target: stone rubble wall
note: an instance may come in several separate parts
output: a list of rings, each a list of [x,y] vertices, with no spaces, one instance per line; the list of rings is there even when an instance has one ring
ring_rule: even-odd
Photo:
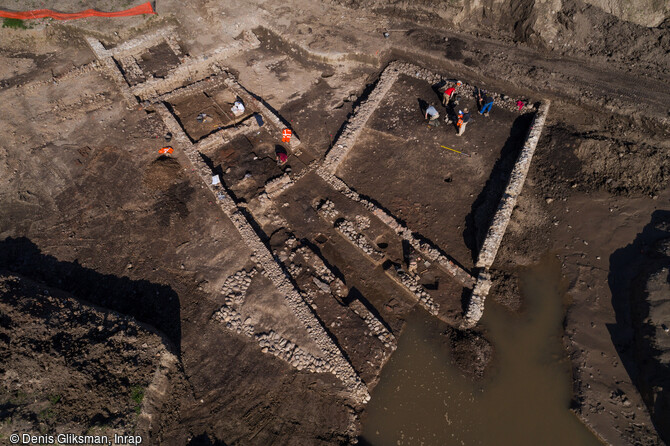
[[[268,121],[278,134],[280,140],[282,137],[282,131],[287,127],[286,125],[277,114],[267,107],[263,101],[258,100],[231,75],[229,75],[225,82],[228,87],[237,95],[242,99],[245,104],[254,104],[260,114]],[[301,151],[299,149],[301,142],[295,134],[294,132],[288,145],[292,152],[296,155],[300,155]]]
[[[132,56],[138,55],[152,47],[156,46],[163,42],[172,39],[176,31],[174,27],[167,27],[131,40],[130,40],[118,45],[110,50],[111,56],[117,59]]]
[[[346,286],[331,270],[324,262],[309,246],[300,244],[293,236],[286,241],[286,245],[291,254],[283,252],[280,257],[285,257],[288,262],[287,268],[295,281],[303,269],[293,263],[296,253],[300,255],[313,271],[312,279],[315,285],[324,293],[343,303],[348,291]],[[383,323],[368,310],[366,306],[356,299],[346,306],[364,321],[370,331],[370,336],[375,337],[384,344],[384,347],[392,350],[396,349],[396,339],[386,328]],[[313,292],[306,290],[305,295],[306,300],[312,305],[314,299]]]
[[[490,268],[494,261],[511,216],[518,197],[521,192],[538,142],[546,119],[550,104],[547,100],[540,107],[532,123],[525,143],[518,157],[503,195],[499,204],[479,253],[476,265],[479,268]]]
[[[373,246],[364,234],[360,233],[357,229],[355,224],[345,218],[337,218],[340,214],[335,207],[334,203],[328,199],[316,205],[316,212],[325,220],[332,224],[335,229],[346,239],[368,256],[375,264],[379,264],[384,259],[384,254]]]
[[[94,71],[101,71],[104,67],[98,60],[76,67],[58,76],[55,76],[49,79],[28,82],[23,84],[18,84],[15,88],[31,91],[48,84],[51,85],[72,79]]]
[[[488,230],[486,237],[480,250],[476,265],[481,270],[472,293],[464,319],[464,327],[469,328],[474,327],[483,315],[485,300],[491,287],[491,279],[488,271],[494,261],[512,215],[518,197],[522,190],[538,142],[550,107],[550,102],[546,101],[541,104],[531,124],[527,138],[514,166],[510,178]]]
[[[167,109],[164,104],[157,104],[156,109],[168,129],[173,135],[174,141],[182,146],[187,157],[196,171],[216,198],[217,202],[236,228],[245,244],[253,251],[252,260],[263,273],[285,297],[285,302],[302,324],[315,343],[324,353],[323,359],[332,373],[336,375],[345,386],[354,400],[360,404],[369,401],[370,397],[366,387],[356,372],[307,304],[286,273],[255,231],[247,218],[233,200],[223,183],[216,185],[211,184],[212,172],[206,165],[174,117]]]
[[[264,353],[270,353],[287,362],[298,370],[306,370],[315,373],[323,373],[332,372],[332,365],[323,359],[314,356],[297,345],[279,335],[272,330],[269,333],[257,335],[255,337]]]
[[[387,274],[398,281],[416,297],[420,305],[432,315],[437,316],[439,312],[439,305],[435,302],[433,300],[429,294],[420,283],[420,278],[418,275],[404,271],[400,268],[395,269],[396,278],[390,270],[387,270]]]
[[[86,37],[87,42],[99,61],[101,62],[104,73],[111,77],[113,81],[117,84],[128,107],[133,107],[137,106],[138,101],[131,91],[124,77],[113,58],[111,51],[106,50],[102,44],[97,39],[90,37]]]
[[[286,172],[284,174],[276,178],[269,181],[265,184],[264,190],[268,197],[272,199],[280,195],[284,191],[293,185],[294,183],[290,176]]]
[[[462,328],[470,329],[474,327],[483,315],[485,300],[492,286],[491,275],[487,269],[481,269],[471,295],[466,312],[463,319]]]
[[[186,83],[192,83],[215,74],[224,73],[224,69],[218,65],[238,53],[256,48],[261,45],[259,39],[250,31],[244,31],[242,39],[235,41],[228,45],[218,48],[210,54],[191,58],[186,58],[164,78],[153,78],[132,88],[132,93],[144,100],[154,97],[182,87]]]
[[[362,197],[357,193],[351,189],[339,178],[322,168],[318,168],[317,172],[322,179],[333,188],[352,200],[360,203],[395,233],[399,235],[402,239],[408,241],[413,248],[422,253],[425,258],[432,262],[437,263],[440,267],[453,276],[466,287],[473,287],[475,281],[473,277],[465,270],[449,259],[436,248],[431,245],[428,241],[420,239],[412,231],[402,224],[393,216],[369,200]]]
[[[226,78],[222,76],[213,75],[206,78],[185,86],[176,89],[155,97],[151,99],[151,102],[171,102],[183,97],[194,95],[210,89],[216,88],[224,84]]]
[[[331,200],[324,200],[316,205],[316,209],[318,214],[327,221],[334,224],[334,226],[342,236],[366,254],[375,264],[379,264],[384,260],[385,256],[382,252],[373,247],[364,235],[358,231],[356,225],[348,220],[343,218],[337,218],[340,214]],[[439,305],[433,301],[431,297],[424,287],[420,285],[418,276],[410,274],[398,269],[394,273],[389,270],[386,271],[387,275],[393,279],[407,290],[418,302],[423,307],[430,313],[434,315],[438,315]]]
[[[378,264],[384,259],[384,254],[380,251],[372,246],[366,236],[359,232],[353,223],[346,219],[341,219],[334,223],[335,229],[372,259],[374,263]]]
[[[129,84],[134,85],[142,82],[146,80],[146,78],[138,63],[134,56],[127,56],[117,60],[121,66],[126,79]]]
[[[201,140],[196,145],[196,150],[201,153],[207,153],[217,149],[236,138],[238,136],[256,131],[260,128],[255,119],[248,119],[232,128],[222,129],[215,132]]]
[[[312,355],[294,343],[278,334],[273,330],[267,332],[256,333],[256,328],[251,322],[251,317],[244,318],[237,309],[243,304],[252,279],[258,271],[254,268],[249,272],[242,270],[228,277],[222,286],[221,292],[225,297],[224,305],[213,315],[213,319],[223,324],[227,329],[254,339],[258,344],[262,352],[271,354],[285,361],[299,370],[307,370],[311,372],[324,373],[331,371],[331,366],[325,361]]]
[[[397,348],[397,341],[394,335],[388,331],[386,327],[372,314],[364,304],[357,300],[354,300],[348,305],[366,324],[370,330],[371,335],[375,336],[383,343],[385,347],[394,350]]]
[[[383,71],[378,80],[376,85],[365,101],[359,104],[353,112],[353,116],[345,125],[337,139],[323,161],[322,168],[329,173],[334,173],[338,167],[353,147],[358,136],[365,126],[367,122],[396,81],[399,74],[397,62],[392,62]]]

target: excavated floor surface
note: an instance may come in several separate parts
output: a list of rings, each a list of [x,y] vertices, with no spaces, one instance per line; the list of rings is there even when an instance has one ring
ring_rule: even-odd
[[[346,286],[346,295],[336,299],[324,293],[306,270],[292,279],[299,289],[314,291],[312,308],[365,383],[372,389],[392,350],[369,333],[370,327],[350,310],[356,301],[373,313],[396,338],[417,301],[389,272],[405,261],[402,242],[385,225],[310,171],[265,208],[260,201],[265,184],[289,171],[298,176],[330,149],[341,127],[391,57],[422,63],[437,72],[523,98],[559,97],[496,265],[498,278],[491,297],[504,303],[515,300],[515,267],[532,262],[549,248],[560,254],[574,306],[568,315],[567,343],[575,368],[577,412],[609,441],[658,444],[641,397],[617,358],[626,357],[625,302],[609,306],[608,267],[600,260],[633,241],[653,212],[667,202],[667,128],[645,115],[619,116],[598,95],[615,94],[626,111],[635,99],[650,104],[650,117],[665,105],[662,80],[626,73],[631,88],[622,91],[618,70],[601,65],[591,71],[585,62],[536,56],[532,51],[470,36],[463,41],[435,29],[394,34],[391,40],[377,36],[379,23],[361,13],[353,27],[337,32],[351,17],[325,14],[315,5],[277,10],[268,25],[287,32],[272,32],[244,16],[244,8],[225,9],[237,26],[210,36],[206,29],[221,30],[219,6],[195,6],[179,19],[184,53],[200,54],[234,41],[244,29],[256,29],[261,46],[234,54],[224,62],[241,83],[276,109],[302,140],[299,154],[291,152],[287,166],[277,166],[273,158],[282,145],[267,124],[207,151],[205,160],[255,221],[257,233],[287,270],[291,265],[282,254],[291,235],[308,245]],[[131,17],[120,21],[87,19],[72,27],[51,26],[28,30],[6,30],[0,61],[0,99],[5,106],[0,124],[0,204],[1,269],[46,288],[63,290],[77,299],[125,314],[150,327],[140,338],[160,338],[179,359],[166,378],[168,399],[154,402],[156,410],[141,409],[140,421],[153,417],[150,426],[139,424],[151,444],[343,444],[355,437],[361,406],[352,404],[339,379],[328,373],[311,373],[265,352],[250,338],[233,332],[212,317],[226,301],[220,290],[234,273],[253,268],[252,253],[180,149],[171,158],[157,155],[168,132],[157,113],[128,107],[108,72],[91,64],[95,59],[79,33],[104,34],[107,47],[166,23]],[[469,270],[508,169],[529,126],[530,117],[495,108],[489,118],[477,116],[473,99],[465,96],[459,107],[469,107],[474,118],[461,138],[444,122],[432,129],[421,122],[419,98],[439,107],[439,98],[429,83],[402,75],[370,120],[337,172],[355,191],[372,198]],[[18,425],[0,427],[5,437],[16,427],[51,430],[79,428],[70,414],[82,412],[94,424],[103,417],[112,429],[133,422],[135,407],[124,399],[122,413],[107,417],[136,384],[122,381],[91,404],[70,398],[67,412],[57,405],[35,420],[53,395],[36,393],[43,406],[27,407],[5,378],[1,402]],[[266,276],[253,277],[241,313],[259,327],[286,326],[280,332],[313,353],[317,348],[283,305],[283,297]],[[226,113],[233,98],[224,87],[172,102],[189,137],[196,142],[220,127],[236,126]],[[419,263],[421,283],[440,307],[439,318],[457,325],[468,290],[440,268]],[[328,199],[385,257],[373,260],[346,239],[314,209],[317,202]],[[180,60],[167,44],[161,43],[137,55],[137,64],[145,77],[166,78]],[[49,356],[60,352],[45,333],[25,334],[17,325],[11,327],[20,339],[36,336]],[[26,358],[12,358],[4,366],[4,377],[24,367]],[[133,376],[144,387],[151,381],[148,369]],[[86,328],[88,309],[71,322]],[[170,1],[161,6],[166,15],[182,6]],[[358,48],[360,55],[341,58],[336,52]],[[594,230],[592,221],[605,221],[611,231]],[[440,148],[441,144],[473,155],[468,158]],[[68,354],[76,354],[79,343],[65,343]],[[616,318],[622,326],[611,332],[605,327]],[[204,112],[214,119],[199,123],[195,117]],[[84,344],[100,342],[99,336],[85,336]],[[54,386],[69,386],[64,372]],[[321,20],[323,29],[307,26],[310,20]],[[615,376],[616,392],[612,397],[609,376]],[[298,45],[323,53],[312,56]],[[613,422],[609,413],[623,413]],[[30,298],[46,299],[41,291]],[[308,265],[297,256],[295,265]]]

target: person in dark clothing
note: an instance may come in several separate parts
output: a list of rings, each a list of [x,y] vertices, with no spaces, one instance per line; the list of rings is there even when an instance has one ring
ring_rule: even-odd
[[[480,116],[482,113],[484,116],[488,116],[493,104],[494,100],[484,92],[481,96],[481,103],[483,104],[480,111],[479,112]]]
[[[460,110],[458,114],[458,119],[457,123],[458,131],[457,135],[460,136],[464,133],[465,129],[466,126],[470,119],[470,114],[467,108],[466,108],[461,112]]]

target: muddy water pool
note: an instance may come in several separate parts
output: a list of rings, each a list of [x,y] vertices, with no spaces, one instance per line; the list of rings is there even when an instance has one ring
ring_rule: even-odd
[[[494,360],[485,378],[477,382],[464,376],[453,364],[442,333],[445,325],[419,310],[411,316],[399,340],[398,348],[383,370],[379,384],[375,388],[363,419],[361,444],[377,446],[398,445],[515,445],[601,445],[597,438],[585,427],[569,409],[571,394],[571,374],[568,360],[560,338],[565,305],[560,282],[560,265],[555,258],[547,258],[537,265],[524,270],[519,277],[525,308],[520,314],[513,314],[489,299],[481,324],[486,337],[495,346]]]

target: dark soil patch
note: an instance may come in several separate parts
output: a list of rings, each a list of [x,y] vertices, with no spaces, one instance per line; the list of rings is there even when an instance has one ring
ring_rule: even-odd
[[[216,89],[177,99],[171,105],[174,114],[189,137],[194,142],[199,141],[217,130],[232,127],[250,117],[254,112],[250,104],[245,104],[245,112],[238,117],[230,110],[237,98],[232,92],[224,88]]]
[[[464,375],[477,379],[484,377],[486,371],[493,358],[494,349],[490,342],[478,333],[470,331],[465,331],[453,328],[450,328],[443,333],[450,347],[454,362],[459,369]]]
[[[170,185],[167,189],[159,198],[153,208],[158,224],[164,227],[169,226],[176,219],[183,219],[189,216],[189,211],[188,204],[192,196],[195,191],[188,181]]]
[[[504,188],[506,177],[498,174],[491,178],[491,172],[499,157],[508,155],[512,162],[523,141],[529,121],[512,112],[495,108],[488,119],[476,114],[474,98],[462,98],[461,107],[469,107],[473,117],[462,137],[457,136],[454,128],[446,124],[441,117],[439,127],[427,126],[420,108],[419,100],[434,105],[443,117],[447,111],[440,103],[439,95],[428,83],[402,75],[367,124],[369,129],[363,131],[354,148],[340,168],[339,173],[348,184],[362,194],[372,197],[397,217],[406,221],[408,227],[434,242],[459,262],[467,267],[473,264],[472,258],[478,247],[471,241],[472,235],[466,231],[473,204],[480,194],[492,194],[484,185],[492,182],[499,188]],[[442,148],[442,145],[471,154],[467,157]]]
[[[176,159],[166,156],[161,156],[150,164],[145,172],[144,179],[145,186],[153,190],[165,190],[172,185],[180,181],[183,177],[182,168]]]
[[[0,386],[0,414],[11,427],[19,427],[35,433],[53,434],[65,431],[79,434],[90,433],[92,428],[109,428],[130,434],[136,426],[138,413],[142,400],[137,396],[150,384],[158,361],[157,354],[162,348],[160,336],[147,330],[131,319],[81,303],[64,292],[27,279],[2,273],[0,277],[0,348],[2,352],[2,382]],[[9,436],[2,423],[3,436]]]
[[[146,75],[152,75],[157,78],[163,78],[174,68],[180,63],[179,59],[167,43],[164,42],[149,49],[141,55],[137,63]]]

